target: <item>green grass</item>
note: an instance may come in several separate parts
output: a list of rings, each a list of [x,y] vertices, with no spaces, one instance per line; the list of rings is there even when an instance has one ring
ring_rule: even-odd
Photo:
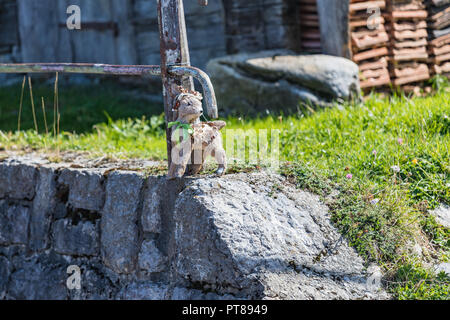
[[[61,131],[82,133],[87,132],[92,132],[93,126],[107,120],[105,112],[113,119],[140,118],[145,115],[148,119],[154,115],[160,115],[163,111],[163,107],[158,104],[149,102],[144,99],[134,98],[123,89],[117,85],[61,86],[61,79],[58,98],[59,98],[59,110],[61,115],[60,124]],[[0,88],[0,129],[5,132],[17,130],[21,90],[21,84]],[[41,104],[41,97],[45,98],[46,116],[49,128],[53,123],[54,95],[53,85],[43,85],[42,82],[33,81],[33,93],[38,127],[40,133],[45,133],[44,119]],[[23,101],[23,109],[21,119],[21,130],[34,129],[34,125],[28,85],[28,79],[25,86]]]
[[[450,279],[444,275],[434,275],[428,267],[439,261],[450,261],[450,230],[438,225],[428,211],[443,203],[450,204],[450,96],[448,84],[440,82],[440,88],[435,95],[423,98],[408,98],[400,95],[388,98],[372,95],[365,103],[289,116],[269,115],[259,118],[227,118],[227,129],[279,129],[282,163],[281,172],[299,187],[319,194],[330,208],[334,224],[368,263],[375,262],[382,266],[386,272],[385,283],[396,299],[449,299]],[[20,150],[74,150],[88,152],[91,156],[108,155],[121,158],[133,157],[160,160],[166,158],[163,117],[159,114],[162,106],[149,106],[147,102],[121,95],[115,88],[60,88],[61,118],[62,131],[60,137],[37,135],[33,130],[31,114],[25,115],[23,127],[31,130],[16,132],[20,86],[0,90],[0,148]],[[231,160],[231,171],[252,170],[255,166]],[[36,99],[42,95],[51,96],[53,91],[37,88],[34,94]],[[415,255],[412,249],[417,242],[422,248],[422,255]],[[53,108],[49,98],[49,120]],[[29,104],[23,108],[29,111]]]

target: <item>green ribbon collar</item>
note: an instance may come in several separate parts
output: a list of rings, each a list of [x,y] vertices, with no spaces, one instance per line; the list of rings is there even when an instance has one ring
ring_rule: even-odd
[[[191,136],[194,132],[194,130],[190,124],[182,123],[178,121],[174,122],[169,122],[168,124],[168,128],[171,128],[175,126],[175,130],[181,129],[182,131],[183,129],[183,135],[184,139],[187,139],[190,134]]]

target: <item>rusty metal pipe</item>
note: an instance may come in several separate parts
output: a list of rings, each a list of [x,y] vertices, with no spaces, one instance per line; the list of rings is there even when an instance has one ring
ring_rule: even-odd
[[[0,73],[57,73],[90,74],[117,75],[132,76],[142,76],[146,75],[161,76],[161,71],[160,66],[152,65],[118,65],[96,64],[74,63],[30,63],[26,64],[0,64]],[[217,103],[213,86],[208,75],[203,71],[197,68],[188,66],[170,66],[167,71],[173,75],[178,77],[183,76],[191,76],[197,79],[202,86],[206,104],[207,114],[212,118],[218,118],[218,112]]]
[[[207,111],[208,116],[212,118],[218,118],[218,110],[216,98],[213,86],[209,77],[204,71],[195,67],[187,66],[171,66],[168,70],[170,74],[180,76],[191,76],[199,81],[202,86],[206,105]]]

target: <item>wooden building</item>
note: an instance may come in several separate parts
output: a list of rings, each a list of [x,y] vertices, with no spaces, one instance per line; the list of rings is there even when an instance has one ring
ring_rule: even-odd
[[[126,64],[159,64],[159,47],[156,0],[0,0],[0,58],[2,62],[84,62]],[[341,55],[340,48],[336,48],[335,39],[329,44],[321,44],[319,14],[325,15],[322,31],[328,35],[330,31],[336,32],[335,25],[341,25],[345,15],[339,17],[339,12],[346,12],[345,1],[325,0],[210,0],[208,7],[200,7],[195,0],[185,0],[184,4],[192,64],[203,68],[211,58],[239,52],[253,52],[269,49],[288,48],[298,52],[322,52]],[[80,5],[82,30],[69,30],[65,27],[68,16],[66,12],[68,5]],[[319,12],[317,2],[328,9]],[[329,6],[334,7],[338,6],[341,10],[328,10]]]
[[[208,7],[200,7],[196,0],[184,0],[184,5],[192,65],[203,68],[210,59],[229,54],[285,48],[298,53],[322,53],[350,58],[361,66],[361,79],[364,88],[387,86],[392,83],[402,85],[428,79],[434,73],[448,74],[450,0],[220,0],[210,0]],[[0,62],[83,62],[121,64],[159,64],[160,58],[156,0],[0,0]],[[78,5],[81,9],[81,30],[68,30],[66,25],[68,5]],[[366,23],[371,14],[366,10],[375,7],[380,8],[380,19],[381,29],[369,30]]]

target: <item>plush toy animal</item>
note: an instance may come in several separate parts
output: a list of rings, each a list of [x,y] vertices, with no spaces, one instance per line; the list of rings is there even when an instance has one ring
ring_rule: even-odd
[[[189,174],[197,174],[201,171],[208,156],[211,156],[215,158],[219,166],[216,172],[219,175],[223,175],[227,167],[226,154],[223,146],[222,137],[220,130],[226,126],[225,121],[200,122],[200,118],[203,114],[202,101],[203,97],[199,92],[186,90],[180,86],[176,86],[172,89],[178,93],[173,104],[173,111],[178,112],[178,116],[175,122],[169,123],[169,127],[173,129],[171,138],[172,144],[172,163],[169,169],[168,178],[173,179],[181,177],[185,174],[189,163]]]

